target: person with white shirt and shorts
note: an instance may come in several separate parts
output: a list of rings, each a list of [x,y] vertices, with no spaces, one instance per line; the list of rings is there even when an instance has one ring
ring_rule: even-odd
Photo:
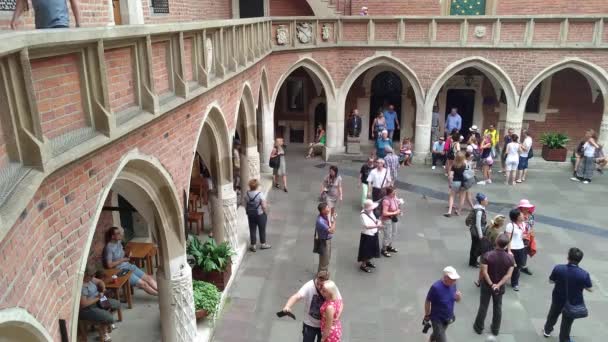
[[[512,141],[506,145],[505,152],[506,156],[505,161],[505,172],[506,178],[505,185],[515,185],[515,180],[516,174],[519,162],[519,155],[520,145],[518,142],[518,137],[516,133],[511,136]]]

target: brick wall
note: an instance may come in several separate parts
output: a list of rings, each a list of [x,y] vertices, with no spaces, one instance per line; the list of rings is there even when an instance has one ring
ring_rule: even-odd
[[[38,59],[31,62],[32,72],[35,94],[38,101],[38,110],[41,118],[42,132],[47,138],[52,139],[75,129],[84,127],[88,125],[84,110],[80,92],[81,88],[81,81],[79,73],[79,58],[77,54],[69,54],[61,56]]]
[[[85,27],[100,26],[105,26],[114,21],[114,20],[110,13],[110,5],[108,0],[79,0],[79,4],[81,17],[81,26]],[[34,21],[34,11],[30,0],[28,0],[30,10],[23,13],[18,24],[18,29],[22,30],[35,28]],[[3,12],[7,14],[0,21],[0,27],[4,28],[9,26],[12,16],[12,12]],[[70,5],[68,5],[70,13],[70,26],[75,26],[75,20]]]
[[[152,56],[154,89],[157,95],[161,95],[171,91],[171,83],[169,79],[169,71],[170,65],[168,65],[168,55],[170,47],[168,42],[159,42],[152,44]]]
[[[564,133],[571,138],[568,148],[573,149],[584,137],[585,131],[589,129],[593,129],[598,133],[602,117],[603,104],[602,97],[598,96],[596,101],[592,104],[591,90],[587,81],[583,75],[576,71],[571,69],[566,69],[555,74],[552,80],[551,87],[551,94],[548,106],[551,109],[557,109],[559,113],[548,113],[544,122],[526,121],[529,125],[529,129],[533,137],[537,140],[544,132],[557,132]]]
[[[313,11],[305,0],[269,0],[269,8],[271,16],[313,16],[314,12]]]
[[[496,15],[535,14],[602,14],[608,12],[608,1],[602,0],[588,0],[582,1],[560,0],[548,0],[544,1],[530,0],[497,0]]]
[[[90,251],[89,253],[88,262],[92,263],[98,267],[103,267],[103,250],[105,246],[105,233],[110,227],[114,226],[113,213],[112,211],[102,210],[99,217],[95,230]],[[107,196],[103,205],[106,206],[112,206],[111,197],[112,199],[112,191],[110,191]]]
[[[122,156],[128,151],[137,148],[143,153],[157,157],[167,169],[180,194],[188,186],[191,172],[192,151],[207,105],[216,100],[227,119],[229,130],[234,129],[234,114],[238,104],[237,93],[248,79],[257,99],[262,65],[258,64],[227,82],[149,125],[134,131],[127,137],[63,168],[45,179],[13,227],[0,243],[0,258],[3,262],[0,277],[0,309],[17,306],[24,308],[37,318],[48,330],[55,340],[60,340],[57,318],[70,319],[74,299],[71,295],[75,280],[75,274],[82,258],[86,240],[90,227],[96,227],[97,223],[91,222],[99,203],[105,201],[99,197],[114,173]]]
[[[153,13],[151,6],[152,0],[142,0],[142,4],[145,24],[160,23],[167,23],[174,22],[232,18],[231,0],[169,0],[169,14],[163,14]]]
[[[105,51],[106,75],[108,82],[108,87],[111,110],[116,113],[136,105],[136,99],[134,91],[134,86],[136,81],[134,77],[134,66],[132,52],[132,47],[107,50]]]

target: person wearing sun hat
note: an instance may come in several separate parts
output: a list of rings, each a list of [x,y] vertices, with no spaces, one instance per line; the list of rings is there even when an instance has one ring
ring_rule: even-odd
[[[369,260],[380,257],[380,249],[379,244],[378,229],[382,227],[382,221],[374,216],[374,211],[378,206],[379,204],[370,199],[364,200],[364,207],[360,215],[362,227],[359,246],[358,256],[357,260],[361,263],[360,270],[367,273],[371,273],[371,269],[377,267]]]
[[[524,217],[525,227],[524,238],[524,242],[526,245],[526,253],[531,254],[529,250],[530,246],[529,242],[531,237],[534,233],[534,227],[535,221],[534,217],[535,207],[529,200],[525,199],[521,199],[518,204],[518,208]],[[521,272],[528,275],[532,275],[532,273],[527,266],[527,262],[526,265],[522,265]]]
[[[448,266],[443,269],[443,278],[433,283],[429,290],[426,298],[424,310],[425,312],[424,321],[431,323],[433,332],[430,337],[430,341],[442,342],[446,341],[446,331],[449,324],[455,321],[454,308],[455,302],[459,302],[463,296],[456,286],[456,282],[461,277],[453,266]]]

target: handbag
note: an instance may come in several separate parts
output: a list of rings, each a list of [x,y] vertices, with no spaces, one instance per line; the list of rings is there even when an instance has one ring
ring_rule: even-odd
[[[568,281],[568,277],[566,274],[566,301],[562,310],[563,315],[569,318],[574,319],[584,318],[588,316],[588,311],[584,303],[579,304],[575,305],[571,304],[568,291],[569,286]]]
[[[321,253],[321,249],[320,242],[321,241],[318,237],[317,232],[315,227],[315,231],[313,243],[313,253],[319,254]]]
[[[109,301],[105,295],[102,295],[97,303],[98,307],[104,310],[109,310],[111,309],[111,305]]]
[[[274,169],[278,169],[280,166],[280,155],[277,155],[277,156],[270,158],[269,163],[269,167],[270,167]]]

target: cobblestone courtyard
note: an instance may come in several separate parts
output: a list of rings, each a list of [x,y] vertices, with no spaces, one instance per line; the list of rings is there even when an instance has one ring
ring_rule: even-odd
[[[330,271],[345,299],[345,309],[342,319],[345,341],[426,341],[427,337],[421,333],[424,297],[431,283],[440,278],[444,266],[453,265],[462,276],[458,285],[463,294],[463,301],[456,305],[456,322],[447,330],[450,341],[484,341],[485,336],[476,335],[471,328],[478,305],[478,289],[472,284],[479,270],[467,267],[470,240],[463,216],[448,218],[441,216],[446,210],[446,182],[441,167],[431,172],[430,167],[417,166],[400,170],[399,195],[406,200],[406,215],[400,220],[399,235],[395,245],[400,251],[392,257],[377,260],[378,269],[370,275],[359,271],[356,259],[360,229],[357,178],[360,162],[338,162],[343,179],[344,201],[339,208],[338,228],[334,239]],[[554,264],[565,262],[568,247],[576,246],[586,252],[581,266],[591,273],[595,292],[584,294],[590,311],[590,318],[575,322],[572,335],[576,342],[605,341],[608,329],[604,323],[603,314],[608,313],[608,289],[603,288],[608,282],[608,250],[605,246],[608,233],[603,216],[606,206],[604,195],[608,189],[608,178],[600,176],[590,185],[570,182],[568,171],[561,169],[531,170],[528,183],[511,188],[502,185],[502,175],[495,175],[496,184],[474,187],[472,191],[485,193],[490,197],[489,216],[504,214],[521,198],[527,198],[537,205],[537,235],[539,254],[529,261],[533,276],[521,275],[521,291],[517,293],[508,288],[503,303],[503,324],[499,338],[501,342],[557,341],[557,337],[542,338],[541,329],[549,307],[552,286],[547,279]],[[288,157],[289,195],[275,189],[269,194],[270,214],[268,241],[273,245],[272,249],[248,254],[239,270],[222,315],[217,322],[214,342],[251,341],[301,341],[302,303],[293,310],[299,320],[278,319],[275,315],[283,306],[288,297],[313,276],[317,266],[317,257],[311,253],[317,200],[321,181],[328,168],[320,159],[308,160],[294,156],[295,148]]]

